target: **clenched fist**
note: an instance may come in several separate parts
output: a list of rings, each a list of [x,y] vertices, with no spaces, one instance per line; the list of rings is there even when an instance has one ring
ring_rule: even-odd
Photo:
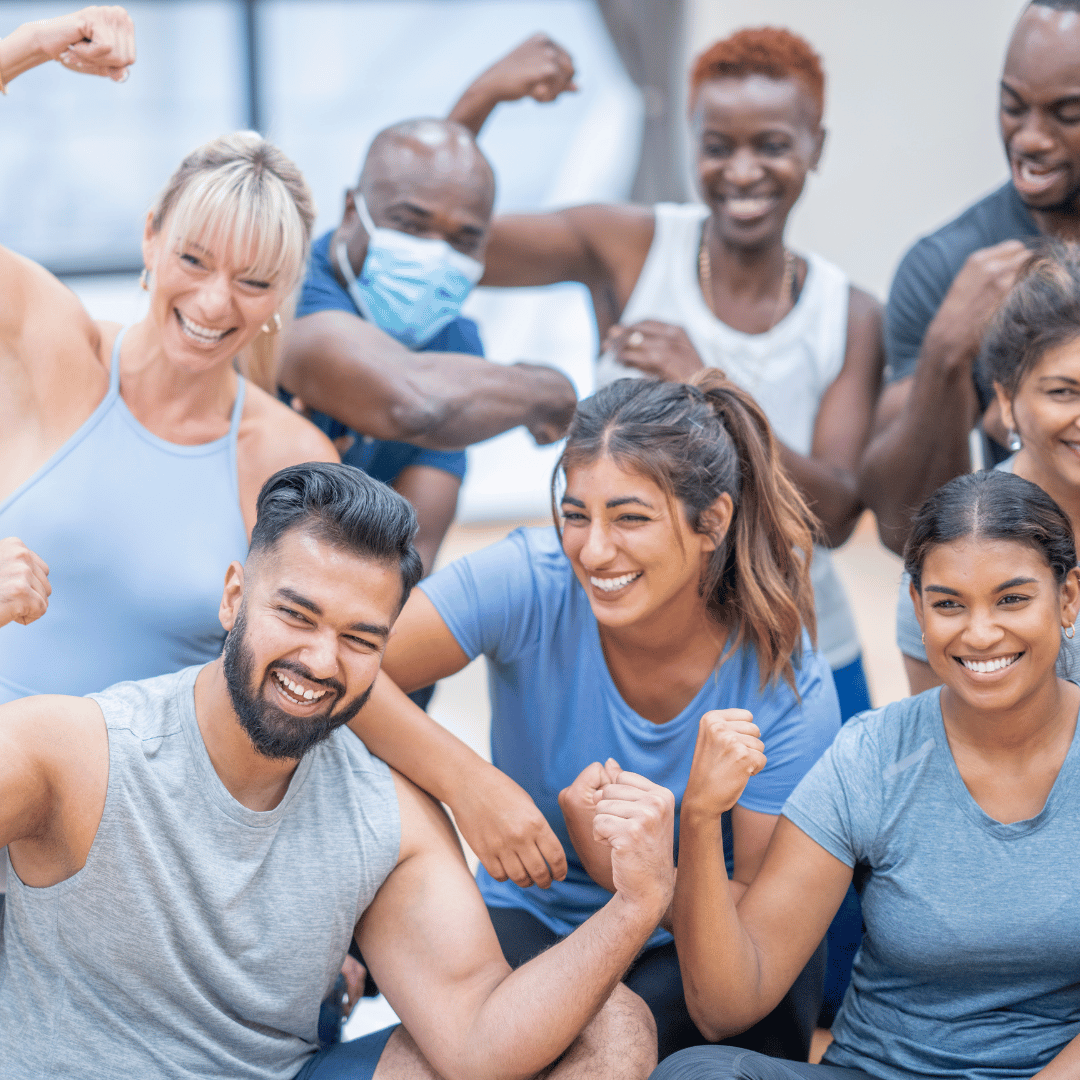
[[[28,624],[41,617],[47,609],[51,586],[48,580],[49,569],[46,563],[17,538],[10,537],[0,541],[0,627],[12,621]]]
[[[767,762],[758,727],[753,722],[753,714],[740,708],[706,712],[701,720],[689,779],[682,803],[682,814],[714,818],[731,809],[741,796],[748,780],[762,770]]]
[[[38,46],[48,56],[76,72],[108,77],[116,81],[125,81],[130,66],[136,59],[134,27],[126,11],[120,6],[91,6],[74,13],[34,24]]]

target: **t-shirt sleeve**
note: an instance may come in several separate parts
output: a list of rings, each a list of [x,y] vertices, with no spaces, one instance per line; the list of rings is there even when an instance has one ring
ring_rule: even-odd
[[[950,286],[954,276],[934,238],[922,238],[910,249],[901,262],[892,283],[886,309],[885,332],[886,360],[885,379],[888,384],[913,374],[926,332]]]
[[[464,478],[467,465],[467,456],[465,451],[439,451],[422,448],[410,464],[414,466],[422,465],[441,470],[456,476],[459,480]]]
[[[878,831],[882,795],[880,785],[880,753],[873,734],[873,728],[881,710],[851,720],[843,727],[835,740],[797,787],[783,808],[783,815],[828,852],[851,868],[861,861],[867,861],[871,845]]]
[[[482,654],[497,662],[506,663],[513,661],[535,646],[540,636],[540,591],[534,578],[533,563],[523,535],[519,530],[498,543],[462,558],[424,579],[418,586],[431,601],[457,642],[470,659]]]
[[[809,641],[803,662],[796,672],[797,697],[785,681],[767,685],[756,703],[748,702],[745,706],[753,713],[764,743],[767,762],[765,768],[748,782],[738,805],[760,813],[778,815],[792,792],[834,739],[840,727],[840,710],[832,674],[819,654],[809,650]]]

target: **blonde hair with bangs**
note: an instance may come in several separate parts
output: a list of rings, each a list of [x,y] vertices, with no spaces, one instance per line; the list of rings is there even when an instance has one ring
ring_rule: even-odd
[[[244,258],[251,251],[251,262],[243,269],[252,279],[283,286],[288,295],[299,286],[307,262],[316,210],[311,192],[298,167],[282,151],[253,131],[239,131],[213,139],[186,156],[167,184],[151,210],[151,226],[156,233],[168,226],[170,244],[180,246],[201,240],[223,242],[234,256]],[[242,358],[243,373],[265,389],[272,390],[276,382],[276,360],[273,336],[261,333],[252,344],[251,355]],[[285,318],[296,305],[292,296],[283,305]]]

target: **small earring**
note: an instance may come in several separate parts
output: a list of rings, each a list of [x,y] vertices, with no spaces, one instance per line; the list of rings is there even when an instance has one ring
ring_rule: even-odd
[[[1075,635],[1075,623],[1064,628],[1064,636],[1068,639],[1073,639]]]
[[[1008,431],[1007,448],[1012,453],[1018,452],[1022,447],[1022,442],[1018,432],[1014,429],[1010,428]]]
[[[274,311],[272,318],[262,325],[261,332],[268,334],[275,334],[281,331],[282,325],[280,314]]]
[[[139,282],[140,286],[143,291],[149,292],[149,278],[147,269],[144,267],[140,275]]]
[[[925,633],[921,633],[921,642],[924,647],[925,645]]]

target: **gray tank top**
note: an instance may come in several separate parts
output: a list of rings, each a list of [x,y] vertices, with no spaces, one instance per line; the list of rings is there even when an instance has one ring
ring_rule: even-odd
[[[174,674],[116,685],[94,696],[104,715],[109,737],[109,780],[103,815],[85,866],[75,876],[48,888],[27,888],[12,871],[0,939],[0,1077],[15,1080],[149,1078],[291,1080],[316,1050],[318,1011],[341,966],[356,923],[398,860],[400,816],[390,770],[345,728],[302,758],[279,806],[268,812],[251,811],[231,797],[214,770],[196,722],[193,689],[199,666]]]

